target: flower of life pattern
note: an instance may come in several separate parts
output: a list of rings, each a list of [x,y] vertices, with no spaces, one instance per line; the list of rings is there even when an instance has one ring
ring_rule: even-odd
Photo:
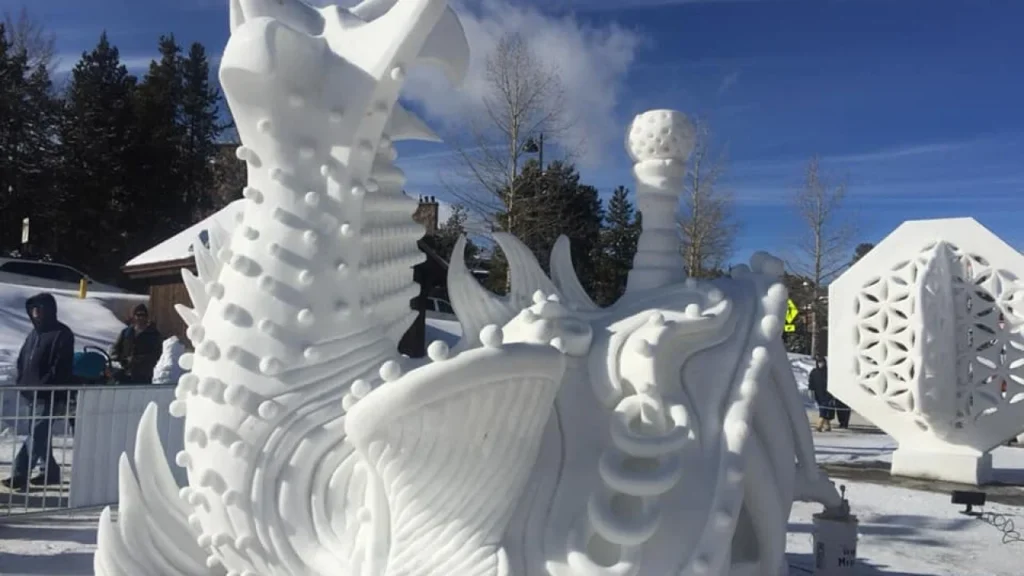
[[[1024,337],[1020,332],[1024,321],[1024,288],[1015,274],[997,267],[980,255],[962,251],[955,246],[950,246],[955,263],[953,267],[953,290],[957,331],[957,411],[954,423],[957,428],[961,428],[993,413],[1001,407],[1024,401]]]
[[[904,413],[913,413],[915,405],[912,383],[918,367],[912,352],[917,336],[910,323],[915,310],[915,288],[920,271],[928,262],[923,255],[917,259],[900,262],[881,276],[876,276],[864,284],[855,300],[857,358],[855,363],[857,380],[860,387],[871,395],[883,401],[894,410]]]

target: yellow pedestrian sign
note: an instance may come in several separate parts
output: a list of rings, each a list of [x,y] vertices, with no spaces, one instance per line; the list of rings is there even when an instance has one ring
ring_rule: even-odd
[[[796,328],[794,322],[799,313],[799,309],[793,301],[790,298],[787,303],[787,309],[785,319],[784,332],[788,333],[795,332]]]

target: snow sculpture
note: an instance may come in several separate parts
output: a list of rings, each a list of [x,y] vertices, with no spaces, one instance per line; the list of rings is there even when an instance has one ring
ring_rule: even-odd
[[[463,262],[464,238],[455,251],[449,274],[449,293],[466,335],[454,349],[434,341],[424,362],[400,357],[395,348],[411,319],[412,266],[422,260],[414,241],[425,231],[410,220],[416,203],[404,196],[392,140],[433,137],[427,128],[395,104],[406,68],[420,58],[442,64],[458,82],[469,59],[460,23],[443,0],[369,0],[352,9],[315,9],[295,0],[234,0],[231,37],[221,65],[221,79],[245,145],[238,153],[249,165],[248,203],[235,231],[211,230],[208,245],[195,244],[198,277],[184,273],[195,307],[179,308],[197,352],[186,356],[171,414],[185,418],[186,448],[175,460],[188,471],[189,485],[179,491],[161,460],[154,407],[141,421],[134,463],[122,457],[119,522],[103,513],[94,565],[99,576],[262,576],[359,575],[561,576],[782,575],[789,506],[797,497],[839,507],[840,497],[815,465],[809,427],[779,336],[786,299],[779,260],[761,252],[726,279],[705,283],[682,278],[668,219],[650,216],[626,297],[604,310],[589,301],[572,268],[568,240],[561,238],[553,251],[550,280],[524,245],[510,235],[496,235],[512,267],[511,294],[500,299],[479,286]],[[656,111],[637,118],[628,141],[636,162],[640,205],[655,213],[676,195],[692,144],[692,127],[678,112]]]
[[[1019,279],[1024,272],[1024,257],[971,218],[905,222],[830,286],[830,391],[898,441],[899,447],[893,456],[892,473],[974,484],[986,483],[991,477],[991,449],[1024,430],[1024,338],[1019,330],[1024,318],[1024,288]]]

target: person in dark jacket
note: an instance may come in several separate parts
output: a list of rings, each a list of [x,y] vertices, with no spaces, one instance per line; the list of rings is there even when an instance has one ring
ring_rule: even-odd
[[[131,323],[120,333],[111,350],[111,359],[120,363],[121,369],[115,377],[118,382],[125,383],[147,384],[152,382],[154,368],[162,353],[163,338],[149,319],[148,308],[143,304],[139,304],[134,308]]]
[[[817,357],[815,368],[810,372],[808,384],[811,391],[818,406],[819,414],[816,430],[820,432],[825,431],[831,431],[831,420],[835,417],[835,413],[832,395],[828,392],[827,377],[827,364],[825,358]]]
[[[58,320],[56,299],[50,294],[42,293],[27,299],[26,309],[33,326],[21,349],[17,360],[16,385],[23,387],[42,387],[68,385],[72,384],[72,372],[74,349],[74,334],[67,326]],[[35,414],[32,432],[16,456],[11,477],[1,482],[11,489],[26,489],[29,484],[37,485],[60,484],[61,468],[54,457],[51,444],[51,422],[54,415],[67,405],[68,391],[37,391],[26,390],[21,393],[32,403]],[[45,471],[37,477],[28,478],[36,464],[45,464]]]

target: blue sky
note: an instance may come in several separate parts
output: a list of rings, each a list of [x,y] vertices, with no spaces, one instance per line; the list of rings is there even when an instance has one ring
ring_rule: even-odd
[[[464,20],[478,59],[503,31],[517,28],[533,38],[540,54],[563,74],[570,111],[580,119],[578,132],[589,144],[580,168],[584,178],[607,194],[618,184],[632,186],[629,162],[621,143],[631,116],[650,108],[672,108],[708,117],[718,143],[727,146],[729,162],[724,185],[735,194],[741,231],[737,241],[736,260],[759,248],[789,255],[794,238],[803,230],[790,205],[808,157],[819,154],[827,170],[849,182],[848,215],[859,223],[858,241],[878,241],[905,219],[973,216],[1017,248],[1024,248],[1024,229],[1019,225],[1024,207],[1024,33],[1024,2],[1004,0],[816,0],[680,1],[556,0],[535,4],[502,0],[472,0],[465,8]],[[182,42],[201,41],[216,55],[227,38],[227,0],[32,0],[29,9],[55,33],[66,70],[105,28],[129,65],[141,72],[154,51],[159,33],[174,33]],[[450,103],[476,98],[480,86],[472,81],[458,97],[444,83],[420,81],[409,88],[422,91],[415,104],[444,135],[457,138],[461,110]],[[444,145],[403,145],[400,163],[410,176],[409,192],[448,197],[437,170],[447,153]],[[18,10],[22,0],[0,0],[0,10]]]

